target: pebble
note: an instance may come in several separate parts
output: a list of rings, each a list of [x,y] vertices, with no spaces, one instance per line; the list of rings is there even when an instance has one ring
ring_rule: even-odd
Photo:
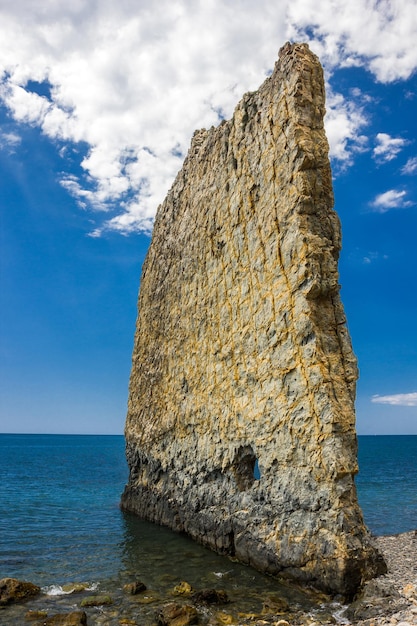
[[[375,542],[387,563],[388,573],[365,585],[363,597],[358,599],[352,606],[356,606],[353,616],[350,608],[349,620],[342,612],[336,621],[347,626],[417,626],[417,530],[396,535],[376,537]],[[303,626],[307,626],[307,622],[303,622]]]

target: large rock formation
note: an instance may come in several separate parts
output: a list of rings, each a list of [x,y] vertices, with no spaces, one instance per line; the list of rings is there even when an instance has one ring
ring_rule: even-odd
[[[122,508],[187,534],[217,551],[232,555],[262,571],[293,577],[331,591],[352,595],[366,576],[373,575],[384,566],[370,542],[357,501],[354,480],[357,469],[354,403],[357,369],[339,296],[337,264],[341,241],[338,216],[334,213],[328,146],[323,127],[325,93],[321,65],[305,44],[285,45],[273,73],[255,93],[245,94],[232,119],[213,129],[196,131],[186,160],[157,215],[152,241],[142,273],[126,429],[127,456],[131,476],[122,498]]]

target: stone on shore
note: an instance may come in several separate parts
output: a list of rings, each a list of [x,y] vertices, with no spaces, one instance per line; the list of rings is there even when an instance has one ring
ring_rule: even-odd
[[[123,591],[127,594],[134,595],[141,593],[147,589],[146,585],[141,581],[136,581],[134,582],[125,584],[123,587]]]
[[[198,623],[198,613],[195,607],[188,605],[182,605],[175,603],[169,603],[161,608],[157,615],[157,624],[160,626],[188,626]]]
[[[265,614],[275,614],[284,613],[289,610],[289,605],[287,601],[283,598],[275,596],[276,597],[271,597],[264,601],[263,606],[262,612]]]
[[[42,626],[87,626],[87,614],[83,611],[74,611],[70,613],[62,613],[58,614],[48,617],[41,622]]]
[[[193,595],[193,600],[197,603],[205,604],[208,605],[225,604],[229,602],[228,596],[226,592],[222,590],[210,589],[204,589],[197,592]]]
[[[349,605],[344,614],[349,620],[355,622],[373,619],[379,616],[389,617],[398,612],[407,609],[408,603],[395,588],[390,581],[381,578],[367,582],[363,590],[355,601]]]
[[[0,580],[0,606],[22,601],[35,596],[41,592],[40,588],[30,582],[22,581],[12,578],[4,578]]]
[[[78,583],[67,583],[63,585],[62,586],[62,590],[66,593],[78,593],[82,592],[86,590],[90,587],[90,583],[86,582],[82,582]]]
[[[179,584],[174,587],[172,593],[179,596],[189,595],[194,591],[189,583],[185,581],[181,581]]]

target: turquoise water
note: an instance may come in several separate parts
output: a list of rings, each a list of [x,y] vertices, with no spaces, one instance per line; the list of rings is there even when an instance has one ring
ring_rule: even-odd
[[[375,535],[394,534],[417,529],[417,436],[405,436],[359,436],[359,451],[358,456],[360,471],[356,481],[359,501],[368,527]]]
[[[218,587],[227,591],[240,610],[261,611],[264,594],[279,594],[295,607],[307,608],[312,604],[309,596],[296,588],[285,586],[247,567],[216,554],[185,537],[120,511],[119,502],[128,474],[124,453],[124,437],[115,436],[0,435],[0,577],[13,577],[34,582],[51,596],[62,596],[62,585],[73,582],[88,582],[90,586],[115,597],[120,609],[123,585],[139,578],[162,599],[172,599],[172,589],[184,579],[195,589]],[[12,623],[25,623],[18,609],[12,608],[3,615],[0,610],[0,624],[10,624],[11,611],[17,611]],[[72,596],[60,600],[61,608],[74,610]],[[109,624],[119,624],[115,617]]]
[[[221,587],[240,592],[242,605],[260,590],[276,590],[276,582],[230,560],[214,554],[186,538],[123,513],[119,510],[119,502],[128,474],[124,454],[123,436],[0,435],[0,578],[7,576],[30,580],[44,587],[76,581],[98,581],[117,588],[139,575],[149,587],[166,591],[182,580],[186,580],[196,587],[213,586],[221,581]],[[360,473],[357,480],[359,498],[368,527],[376,534],[392,534],[417,528],[417,436],[377,436],[359,438]]]
[[[0,435],[0,572],[5,575],[40,580],[42,584],[51,584],[56,580],[79,580],[80,569],[87,579],[96,575],[98,562],[105,577],[112,573],[114,559],[120,560],[124,530],[124,522],[118,507],[120,494],[127,476],[127,469],[124,457],[124,440],[122,436]]]

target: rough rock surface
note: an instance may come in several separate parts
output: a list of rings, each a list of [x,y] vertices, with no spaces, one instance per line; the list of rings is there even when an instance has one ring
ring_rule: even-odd
[[[6,605],[11,603],[23,601],[39,594],[41,590],[38,586],[28,582],[12,578],[4,578],[0,580],[0,606]]]
[[[256,93],[246,93],[229,122],[195,133],[185,162],[157,215],[152,241],[142,274],[125,435],[131,477],[122,497],[122,508],[185,533],[219,552],[230,554],[264,572],[285,575],[350,597],[367,577],[383,572],[385,565],[372,544],[358,505],[354,482],[357,464],[354,404],[357,369],[339,295],[337,264],[341,241],[338,217],[334,211],[328,149],[323,124],[325,94],[321,65],[305,44],[285,45],[273,72]],[[254,467],[259,464],[260,480],[255,476]]]
[[[182,605],[175,603],[169,603],[160,609],[156,617],[157,626],[187,626],[198,623],[198,613],[195,607],[188,605]]]

